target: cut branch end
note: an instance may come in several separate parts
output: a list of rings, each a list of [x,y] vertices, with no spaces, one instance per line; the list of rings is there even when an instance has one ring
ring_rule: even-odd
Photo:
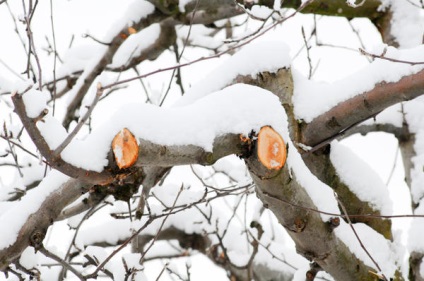
[[[128,129],[124,128],[115,136],[112,142],[112,148],[115,160],[119,168],[119,169],[123,169],[131,167],[137,161],[139,153],[139,149],[137,141],[134,136]]]
[[[283,139],[272,127],[268,126],[263,126],[258,135],[257,150],[257,154],[260,161],[267,169],[273,170],[277,170],[281,169],[284,165],[286,161],[287,153],[286,146]]]

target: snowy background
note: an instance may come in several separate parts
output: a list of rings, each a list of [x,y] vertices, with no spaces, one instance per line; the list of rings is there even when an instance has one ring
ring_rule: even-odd
[[[380,81],[395,81],[404,75],[415,73],[423,69],[422,65],[411,66],[379,60],[372,62],[358,52],[359,47],[380,54],[385,47],[377,30],[367,19],[352,19],[298,14],[237,51],[234,55],[226,54],[216,59],[206,60],[181,68],[182,83],[186,93],[181,98],[181,89],[173,81],[172,71],[156,73],[139,81],[123,84],[124,89],[109,95],[97,105],[90,119],[90,126],[84,126],[78,136],[63,152],[62,159],[79,167],[100,171],[107,164],[106,157],[112,137],[123,127],[128,127],[138,137],[165,145],[195,144],[210,151],[215,135],[227,133],[247,133],[264,125],[272,125],[288,140],[285,115],[275,96],[265,90],[243,85],[234,85],[221,90],[238,75],[255,75],[262,71],[275,71],[279,68],[291,66],[294,75],[296,116],[308,122],[337,103],[371,88]],[[51,20],[53,16],[57,52],[60,56],[54,76],[58,77],[82,70],[88,73],[106,48],[91,38],[107,42],[126,24],[152,12],[152,6],[144,1],[61,0],[57,1],[40,1],[31,24],[43,72],[43,81],[53,80],[54,58],[48,52],[53,41]],[[355,135],[333,144],[332,160],[344,181],[357,188],[354,192],[361,199],[372,202],[384,214],[411,214],[410,193],[404,181],[402,162],[396,138],[385,133],[370,133],[366,137]],[[35,211],[44,198],[69,178],[57,172],[47,170],[38,159],[23,154],[19,161],[25,165],[19,173],[14,167],[0,166],[0,225],[11,230],[0,232],[0,249],[13,243],[16,233],[28,215]],[[208,205],[198,205],[202,212],[192,208],[166,219],[165,227],[177,226],[189,233],[223,231],[231,260],[241,266],[247,262],[250,251],[246,239],[240,239],[240,233],[253,219],[258,219],[260,202],[249,188],[247,194],[215,200]],[[2,95],[13,90],[21,91],[31,84],[21,73],[26,69],[27,56],[21,42],[26,40],[23,24],[19,21],[24,13],[20,1],[0,5],[0,95],[0,119],[10,131],[18,134],[21,127],[17,116],[12,113],[10,95]],[[219,160],[213,167],[176,167],[161,185],[153,189],[154,197],[150,199],[151,212],[161,214],[164,206],[172,206],[181,186],[185,188],[178,199],[177,205],[193,202],[204,197],[204,182],[222,188],[237,183],[240,187],[251,183],[243,162],[234,156]],[[272,255],[262,247],[256,259],[273,268],[286,271],[301,279],[309,265],[308,261],[297,255],[292,241],[270,212],[265,211],[260,218],[266,231],[261,243],[272,249]],[[128,211],[127,203],[109,199],[109,203],[80,227],[74,244],[81,248],[102,241],[113,244],[141,226],[146,221],[115,220],[109,214]],[[424,30],[424,14],[405,1],[392,1],[397,29],[393,31],[400,43],[400,49],[387,48],[387,56],[402,60],[424,61],[424,49],[418,46]],[[172,260],[166,266],[185,277],[188,267],[192,280],[228,280],[226,273],[201,254],[189,253],[185,258],[176,242],[157,241],[145,258],[163,255],[183,256]],[[408,244],[410,219],[393,219],[394,245],[385,244],[369,229],[358,227],[358,231],[368,239],[368,246],[386,273],[394,272],[394,260],[407,262],[407,252],[401,250],[401,256],[395,256],[393,249],[402,249]],[[52,149],[58,146],[68,134],[60,123],[73,96],[73,91],[56,102],[55,107],[38,127]],[[160,27],[155,24],[129,37],[114,56],[111,67],[122,66],[159,36]],[[66,252],[84,213],[50,227],[44,245],[51,251],[61,256]],[[226,49],[224,29],[212,38],[207,35],[211,31],[203,25],[191,28],[190,44],[220,49]],[[28,115],[35,118],[45,107],[50,95],[32,90],[23,96]],[[175,55],[168,49],[157,60],[144,62],[136,68],[140,74],[175,65]],[[107,265],[117,280],[123,280],[122,257],[137,268],[139,255],[131,254],[129,247]],[[167,259],[147,261],[143,272],[148,280],[172,280],[168,272],[161,274]],[[233,24],[247,22],[234,30],[233,38],[241,38],[255,31],[262,23],[243,15],[230,19]],[[28,247],[19,260],[27,268],[53,262]],[[30,192],[16,205],[7,201],[11,192],[45,177],[38,188]],[[366,259],[347,225],[343,223],[337,231],[358,255]],[[105,85],[137,75],[132,69],[122,73],[107,73],[100,76],[97,81]],[[410,120],[416,133],[422,131],[422,99],[410,105],[414,120]],[[183,63],[212,54],[207,48],[187,47],[181,59]],[[102,260],[114,249],[89,246],[83,251]],[[403,122],[397,107],[379,120],[398,126]],[[313,75],[309,80],[310,67],[301,28],[308,38],[316,26],[317,36],[308,41]],[[177,27],[178,43],[181,51],[189,30],[189,26]],[[327,211],[339,212],[334,200],[322,202],[318,197],[315,202]],[[42,269],[46,280],[53,280],[61,268],[54,266]],[[299,155],[292,154],[288,163],[304,174]],[[80,117],[93,100],[96,91],[94,87],[84,99]],[[273,10],[256,7],[251,12],[257,17],[266,18]],[[220,218],[219,222],[208,224],[200,214],[213,210],[213,218]],[[162,221],[158,219],[142,233],[155,235]],[[24,133],[22,141],[25,147],[36,154],[35,147]],[[1,141],[0,155],[8,149],[8,142]],[[415,196],[420,200],[422,187],[416,187]],[[0,160],[10,164],[11,157]],[[227,21],[218,21],[216,25],[225,25]],[[86,274],[94,268],[88,266]],[[169,84],[169,94],[164,97]],[[306,182],[310,177],[303,174]]]

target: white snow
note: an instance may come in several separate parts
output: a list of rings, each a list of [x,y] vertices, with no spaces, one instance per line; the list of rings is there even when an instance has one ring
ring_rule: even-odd
[[[401,49],[402,48],[408,48],[417,46],[422,44],[422,39],[424,31],[424,15],[423,11],[418,8],[407,1],[389,0],[390,4],[390,9],[392,13],[391,26],[390,32],[395,38]],[[418,6],[422,4],[415,2]]]
[[[116,52],[111,63],[110,67],[115,68],[127,65],[132,59],[139,56],[142,51],[154,43],[159,37],[161,30],[160,24],[156,23],[151,25],[148,27],[135,34],[130,35],[119,48]]]
[[[235,84],[201,99],[190,105],[167,109],[145,104],[130,103],[116,112],[109,120],[105,120],[104,125],[96,129],[84,140],[74,139],[61,154],[63,159],[73,165],[90,170],[101,171],[107,163],[107,154],[110,149],[112,138],[123,128],[127,128],[137,137],[164,145],[180,145],[191,144],[199,146],[208,151],[212,150],[214,139],[218,136],[230,133],[236,133],[248,135],[252,130],[258,131],[263,125],[270,125],[284,137],[282,130],[287,127],[280,117],[286,115],[277,97],[268,91],[257,87],[241,84]],[[57,122],[46,121],[47,126],[38,125],[43,135],[54,148],[61,141],[53,139],[64,137],[63,129],[56,128]]]
[[[40,131],[40,132],[49,146],[51,150],[53,150],[57,148],[63,141],[68,135],[65,129],[60,122],[50,114],[43,118],[43,121],[39,122],[36,123],[37,127]]]
[[[301,186],[306,190],[308,194],[311,198],[318,210],[335,214],[340,214],[340,211],[338,207],[337,202],[334,197],[334,191],[327,185],[322,182],[314,175],[310,171],[307,167],[300,155],[294,147],[294,146],[290,139],[288,140],[289,148],[287,162],[292,173]],[[320,215],[323,221],[328,221],[331,216],[321,213]]]
[[[15,204],[6,211],[0,214],[0,224],[8,227],[8,231],[0,231],[0,249],[4,249],[15,242],[19,231],[25,223],[30,215],[37,211],[45,199],[49,195],[56,190],[70,178],[68,177],[54,170],[52,170],[37,187],[27,192],[26,196],[23,197],[19,203]]]
[[[262,19],[264,20],[268,18],[273,12],[274,11],[266,6],[259,5],[255,5],[251,8],[250,13],[256,18]],[[279,7],[275,10],[279,10],[280,9]]]
[[[398,257],[393,251],[393,247],[390,241],[385,239],[382,235],[378,233],[368,226],[361,223],[355,223],[354,227],[360,239],[364,246],[373,258],[379,265],[383,273],[388,277],[393,276],[397,268],[396,262]],[[341,220],[341,223],[335,230],[336,235],[346,244],[352,253],[367,265],[373,268],[376,268],[374,264],[360,245],[359,242],[351,228],[347,223]]]
[[[178,4],[179,6],[179,11],[183,13],[185,12],[185,6],[192,1],[194,0],[179,0]]]
[[[374,209],[381,211],[382,215],[392,215],[392,202],[389,196],[388,189],[382,180],[366,162],[361,159],[352,151],[347,147],[334,140],[331,144],[331,152],[330,157],[333,165],[342,182],[346,184],[353,193],[362,201],[369,202]]]
[[[49,98],[49,97],[48,93],[39,91],[37,90],[31,89],[26,93],[22,95],[23,102],[24,102],[27,115],[30,118],[35,118],[39,116],[46,107],[46,104]]]
[[[291,59],[289,55],[289,48],[285,43],[277,41],[272,41],[268,42],[254,42],[244,47],[238,52],[227,60],[213,71],[204,79],[188,90],[185,94],[175,105],[178,106],[186,105],[212,92],[222,89],[236,79],[238,75],[249,75],[255,78],[258,73],[265,71],[276,72],[278,69],[290,66]]]
[[[389,107],[384,110],[380,113],[374,118],[370,119],[364,121],[361,125],[384,124],[389,124],[399,128],[401,128],[404,120],[402,112],[402,108],[401,104],[396,104],[394,105]]]
[[[140,20],[145,18],[149,15],[153,13],[155,9],[154,5],[149,2],[145,0],[133,0],[128,6],[127,11],[124,13],[125,17],[122,17],[115,22],[113,26],[112,26],[103,40],[107,42],[111,41],[113,37],[117,35],[122,29],[126,27],[130,27],[134,23],[139,22]]]

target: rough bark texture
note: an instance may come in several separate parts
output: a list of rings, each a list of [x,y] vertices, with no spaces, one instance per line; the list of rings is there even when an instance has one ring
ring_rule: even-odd
[[[376,271],[366,266],[351,253],[345,244],[338,239],[332,231],[330,222],[324,222],[318,213],[299,208],[288,204],[288,202],[308,208],[316,209],[311,199],[303,187],[298,183],[295,175],[290,175],[287,165],[280,171],[273,173],[260,165],[255,154],[246,160],[250,173],[257,187],[256,190],[258,196],[267,208],[273,212],[295,242],[297,252],[308,259],[317,263],[324,270],[330,274],[337,280],[374,280],[373,276],[369,274],[369,270]]]
[[[207,151],[201,147],[193,145],[171,146],[160,145],[143,139],[139,139],[139,156],[135,167],[152,166],[158,166],[167,167],[171,166],[195,164],[207,165],[211,165],[221,158],[233,154],[240,155],[240,156],[247,152],[247,146],[240,134],[226,134],[216,138],[214,142],[212,151]]]

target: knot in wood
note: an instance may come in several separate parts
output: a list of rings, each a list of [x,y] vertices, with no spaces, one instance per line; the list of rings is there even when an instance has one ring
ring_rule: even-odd
[[[340,218],[338,217],[331,217],[328,222],[330,226],[331,229],[333,229],[339,226],[340,224]]]
[[[45,235],[44,231],[38,230],[40,229],[36,229],[31,233],[30,238],[30,245],[36,249],[40,249],[42,246],[42,245]]]
[[[296,218],[293,223],[293,225],[295,232],[299,233],[303,231],[306,225],[306,221],[304,219],[300,218]]]

